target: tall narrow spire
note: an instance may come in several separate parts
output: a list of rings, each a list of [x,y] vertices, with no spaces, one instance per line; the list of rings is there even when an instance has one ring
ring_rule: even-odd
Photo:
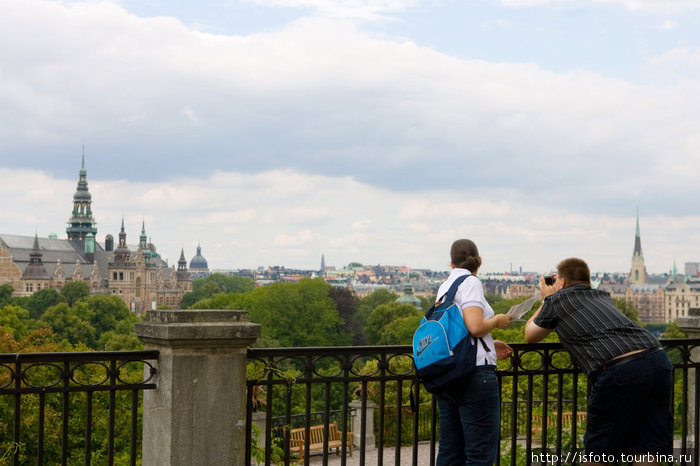
[[[639,211],[637,207],[636,227],[635,242],[633,256],[639,256],[643,258],[643,255],[641,245],[641,240],[639,220]]]
[[[636,226],[635,241],[633,254],[631,263],[631,267],[629,281],[632,284],[642,284],[646,283],[647,272],[645,267],[641,244],[641,239],[639,221],[639,210],[637,207]]]
[[[146,219],[142,220],[142,227],[141,234],[139,238],[139,245],[140,249],[144,250],[148,249],[147,240],[147,236],[145,230],[145,220]]]
[[[89,233],[96,235],[97,232],[96,223],[92,215],[91,206],[91,196],[88,190],[87,174],[85,167],[84,145],[83,150],[81,166],[77,188],[73,198],[73,208],[71,216],[68,222],[68,226],[66,230],[69,240],[74,240],[84,242],[85,236]]]

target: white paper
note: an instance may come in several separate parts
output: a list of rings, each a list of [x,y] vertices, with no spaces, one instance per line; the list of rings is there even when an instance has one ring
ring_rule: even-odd
[[[511,320],[519,320],[525,314],[530,311],[533,305],[537,299],[536,297],[531,297],[519,304],[512,306],[507,313],[511,318]]]

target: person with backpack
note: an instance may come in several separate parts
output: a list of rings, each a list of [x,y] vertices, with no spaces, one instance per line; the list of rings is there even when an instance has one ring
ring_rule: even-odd
[[[590,271],[586,262],[578,258],[568,258],[558,264],[553,283],[546,281],[544,275],[539,279],[543,304],[526,323],[525,334],[528,343],[538,343],[554,329],[562,344],[589,379],[589,390],[587,402],[587,426],[584,440],[587,462],[594,464],[620,461],[622,455],[635,455],[633,463],[645,463],[647,456],[671,455],[673,446],[673,418],[672,414],[673,380],[673,366],[658,340],[650,332],[628,318],[618,310],[607,292],[591,288]]]
[[[468,332],[467,343],[476,346],[476,358],[474,368],[467,374],[435,392],[439,409],[439,447],[437,461],[437,466],[470,465],[493,465],[497,458],[500,421],[500,404],[498,383],[495,373],[497,358],[508,358],[513,350],[505,343],[493,339],[489,332],[495,328],[505,329],[510,323],[510,317],[504,314],[496,315],[484,296],[483,286],[476,276],[482,261],[475,243],[468,239],[458,239],[452,245],[450,253],[452,270],[447,280],[440,286],[437,296],[439,301],[447,294],[455,281],[462,279],[454,295],[453,303],[459,309]]]

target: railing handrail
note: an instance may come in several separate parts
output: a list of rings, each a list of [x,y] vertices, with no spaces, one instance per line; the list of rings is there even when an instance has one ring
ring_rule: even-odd
[[[130,360],[141,360],[139,359],[153,360],[158,358],[159,352],[154,350],[141,350],[139,351],[95,351],[73,352],[52,352],[30,353],[0,353],[0,363],[11,363],[16,361],[27,362],[55,362],[67,360],[78,361],[94,361],[117,360],[123,361]]]

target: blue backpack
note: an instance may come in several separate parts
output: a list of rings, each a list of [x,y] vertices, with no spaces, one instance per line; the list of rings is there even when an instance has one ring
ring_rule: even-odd
[[[427,391],[431,393],[439,393],[449,387],[451,383],[457,381],[470,373],[476,365],[477,346],[472,342],[464,322],[461,310],[453,302],[457,290],[463,281],[471,275],[464,275],[455,280],[441,302],[435,304],[427,311],[413,337],[413,350],[414,362],[421,380]],[[482,339],[483,346],[488,349]]]

